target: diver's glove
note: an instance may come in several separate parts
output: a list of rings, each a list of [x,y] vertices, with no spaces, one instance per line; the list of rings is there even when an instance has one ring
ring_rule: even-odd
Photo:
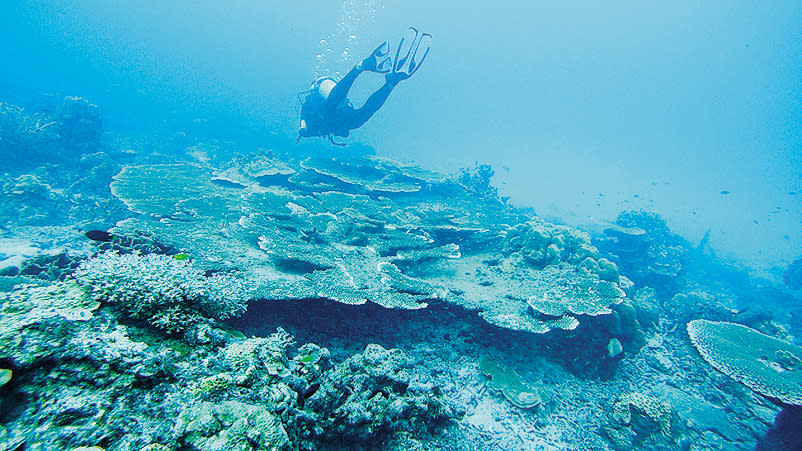
[[[368,71],[379,73],[387,73],[391,71],[392,63],[389,57],[389,44],[386,40],[374,50],[371,55],[359,63],[357,67],[359,70]]]

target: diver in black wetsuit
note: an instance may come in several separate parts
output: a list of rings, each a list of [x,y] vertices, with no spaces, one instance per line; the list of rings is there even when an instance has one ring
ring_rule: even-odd
[[[395,63],[389,60],[389,45],[387,41],[378,46],[370,56],[360,62],[338,82],[329,77],[321,77],[313,83],[311,89],[298,95],[303,96],[299,130],[296,142],[305,137],[328,137],[331,143],[342,147],[346,144],[334,142],[333,136],[347,137],[352,130],[360,127],[382,106],[396,85],[414,74],[421,66],[430,49],[431,35],[427,33],[421,33],[413,27],[409,27],[414,34],[403,57],[401,55],[406,37],[402,38],[396,53]],[[385,74],[385,84],[372,94],[360,108],[354,108],[346,96],[358,76],[366,71]],[[422,42],[424,51],[422,57],[418,55]]]

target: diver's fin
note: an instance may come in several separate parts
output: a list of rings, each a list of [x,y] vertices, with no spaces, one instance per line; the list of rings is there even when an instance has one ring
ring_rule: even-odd
[[[432,35],[428,33],[422,33],[414,27],[410,26],[409,29],[402,38],[398,46],[392,72],[395,74],[402,74],[407,75],[401,79],[409,78],[420,68],[429,52],[431,47]],[[423,51],[422,55],[419,53]]]
[[[364,59],[360,64],[360,68],[363,70],[386,74],[392,69],[392,63],[389,57],[389,45],[388,41],[385,41],[372,52],[370,56]]]

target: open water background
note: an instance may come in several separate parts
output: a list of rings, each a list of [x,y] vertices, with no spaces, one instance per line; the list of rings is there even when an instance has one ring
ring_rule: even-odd
[[[37,110],[70,95],[82,96],[101,107],[106,131],[139,136],[169,136],[176,132],[231,141],[244,152],[261,147],[293,146],[300,107],[295,96],[318,75],[342,74],[386,38],[394,47],[405,28],[413,24],[435,36],[434,47],[423,69],[395,91],[382,110],[348,141],[374,146],[378,153],[445,171],[487,162],[496,168],[495,182],[514,204],[533,206],[538,213],[579,225],[614,219],[621,210],[644,208],[663,214],[672,228],[694,242],[711,228],[711,246],[721,254],[774,277],[801,252],[802,228],[802,11],[797,1],[756,2],[704,1],[541,2],[504,0],[492,2],[347,0],[340,2],[209,1],[7,0],[0,3],[0,100]],[[380,83],[381,77],[366,73],[352,92],[355,105]],[[296,147],[299,153],[323,144],[311,142]]]

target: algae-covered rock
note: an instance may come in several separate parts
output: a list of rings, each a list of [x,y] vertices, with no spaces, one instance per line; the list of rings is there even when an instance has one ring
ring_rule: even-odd
[[[455,416],[451,407],[445,403],[441,393],[436,387],[416,381],[412,376],[412,360],[400,349],[386,349],[376,344],[369,344],[361,355],[355,355],[338,365],[332,371],[327,372],[318,390],[306,400],[305,409],[314,412],[316,416],[315,426],[320,428],[318,434],[322,440],[345,444],[353,441],[357,443],[374,442],[397,431],[422,429],[424,431],[441,426]]]
[[[542,400],[538,389],[530,386],[524,381],[516,371],[491,358],[484,356],[479,360],[479,369],[485,375],[489,377],[487,385],[490,389],[502,393],[507,400],[517,407],[523,409],[535,408],[541,404]]]
[[[717,370],[746,386],[757,393],[784,404],[793,405],[802,405],[802,348],[770,336],[740,324],[702,320],[693,320],[686,325],[691,342],[705,360]]]
[[[290,449],[290,441],[280,419],[265,406],[247,404],[235,401],[226,401],[219,403],[204,402],[184,409],[179,415],[173,432],[182,449],[201,451],[229,450],[236,451],[261,451]]]
[[[0,350],[0,359],[8,358],[18,366],[26,366],[38,363],[59,351],[59,347],[68,341],[75,322],[83,322],[92,318],[94,312],[99,306],[98,302],[88,297],[73,280],[42,287],[24,285],[9,293],[0,294]]]
[[[636,429],[636,435],[647,436],[658,434],[665,436],[671,436],[671,421],[672,409],[670,405],[650,395],[639,392],[634,392],[621,395],[613,406],[612,416],[619,424],[631,426]]]

